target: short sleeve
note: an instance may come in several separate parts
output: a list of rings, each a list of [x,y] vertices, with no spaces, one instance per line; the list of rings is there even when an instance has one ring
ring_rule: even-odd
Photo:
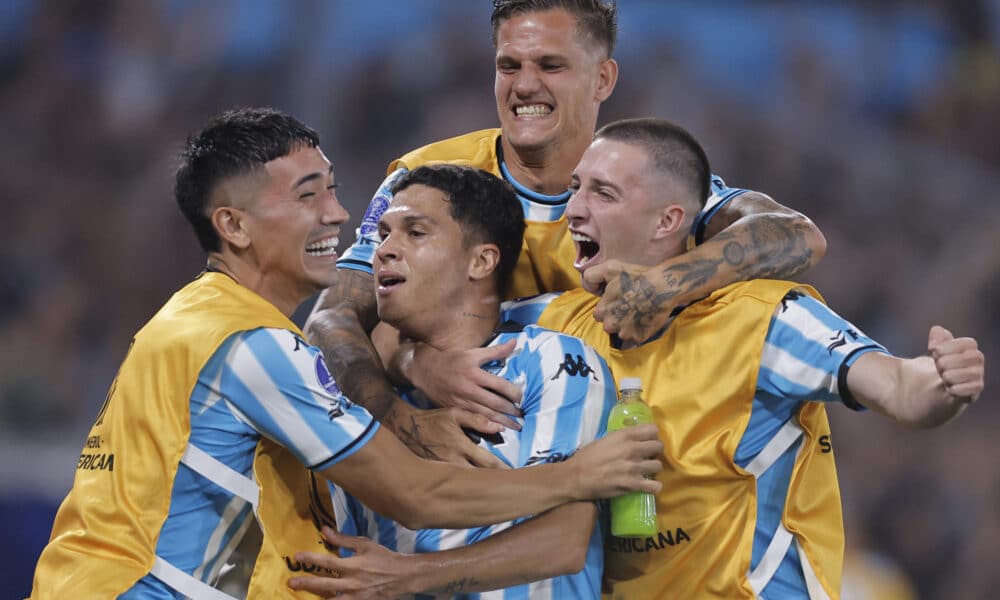
[[[404,168],[399,168],[390,173],[377,189],[364,214],[360,225],[356,230],[356,240],[341,257],[337,262],[337,268],[361,271],[373,275],[373,259],[375,250],[379,243],[378,224],[380,219],[392,201],[392,186],[408,171]]]
[[[723,179],[716,175],[712,175],[710,182],[710,194],[703,209],[695,218],[688,236],[687,245],[688,251],[704,242],[704,233],[710,220],[726,205],[735,198],[750,190],[728,187]]]
[[[771,395],[801,401],[839,401],[856,410],[863,408],[847,393],[844,384],[847,370],[861,355],[874,351],[888,353],[885,348],[867,336],[858,328],[838,315],[824,304],[812,297],[793,290],[785,297],[771,322],[762,354],[757,386],[759,390]]]
[[[220,381],[221,395],[236,415],[261,434],[290,450],[309,469],[321,470],[351,455],[371,439],[378,427],[377,421],[362,407],[355,405],[340,392],[318,348],[309,345],[290,330],[262,328],[240,334],[229,344]]]

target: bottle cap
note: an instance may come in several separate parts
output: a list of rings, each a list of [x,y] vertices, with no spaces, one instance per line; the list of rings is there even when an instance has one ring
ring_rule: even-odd
[[[642,382],[640,378],[634,377],[627,378],[622,378],[619,383],[619,387],[620,391],[631,390],[642,390]]]

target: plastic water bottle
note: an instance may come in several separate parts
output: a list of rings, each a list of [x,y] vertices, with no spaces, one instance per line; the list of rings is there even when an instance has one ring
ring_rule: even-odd
[[[612,498],[610,502],[612,535],[618,537],[646,537],[655,536],[657,532],[656,505],[654,494],[647,492],[632,492],[627,494]],[[643,401],[641,396],[642,384],[640,378],[623,378],[620,382],[620,394],[618,403],[611,409],[607,429],[609,433],[633,425],[653,423],[652,411]]]

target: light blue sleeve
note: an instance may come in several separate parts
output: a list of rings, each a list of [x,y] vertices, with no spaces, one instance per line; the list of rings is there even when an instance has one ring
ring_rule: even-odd
[[[695,219],[690,230],[687,242],[688,250],[704,242],[704,232],[709,222],[717,212],[735,198],[750,190],[728,187],[722,178],[713,174],[710,181],[710,190],[711,194],[707,200],[705,206]]]
[[[502,302],[501,307],[501,322],[512,321],[522,326],[535,325],[549,304],[562,293],[556,293],[550,293]]]
[[[799,401],[840,401],[852,408],[861,408],[846,391],[845,379],[848,368],[863,354],[874,351],[888,353],[885,348],[867,336],[858,328],[838,315],[823,303],[809,296],[793,291],[783,301],[777,313],[772,319],[762,354],[757,386],[758,390],[771,396]]]
[[[356,240],[338,260],[336,265],[340,269],[347,269],[361,271],[373,275],[373,261],[374,253],[380,241],[378,231],[378,222],[392,201],[392,186],[408,171],[404,168],[399,168],[388,175],[379,187],[370,202],[356,231]]]
[[[234,413],[261,434],[290,450],[306,466],[315,470],[321,470],[351,455],[371,439],[378,427],[378,422],[362,407],[355,405],[340,392],[318,348],[308,345],[290,330],[262,328],[238,334],[225,347],[227,354],[220,374],[219,391]]]

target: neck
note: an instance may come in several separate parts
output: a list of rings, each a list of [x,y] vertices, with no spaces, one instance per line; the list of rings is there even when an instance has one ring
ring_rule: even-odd
[[[581,142],[574,140],[554,146],[538,149],[516,149],[501,135],[501,145],[504,155],[504,162],[512,177],[520,184],[539,193],[549,195],[557,195],[566,191],[570,183],[570,175],[589,144],[588,139]]]
[[[246,264],[238,258],[217,253],[210,253],[207,262],[207,268],[228,276],[240,285],[254,292],[275,306],[281,313],[290,318],[298,307],[310,294],[301,294],[294,285],[277,284],[267,277],[265,273]]]
[[[439,350],[462,350],[479,347],[490,338],[499,321],[499,297],[494,296],[475,302],[467,302],[440,314],[434,319],[421,319],[425,327],[419,329],[400,324],[399,328],[401,334],[416,341],[423,342]]]

